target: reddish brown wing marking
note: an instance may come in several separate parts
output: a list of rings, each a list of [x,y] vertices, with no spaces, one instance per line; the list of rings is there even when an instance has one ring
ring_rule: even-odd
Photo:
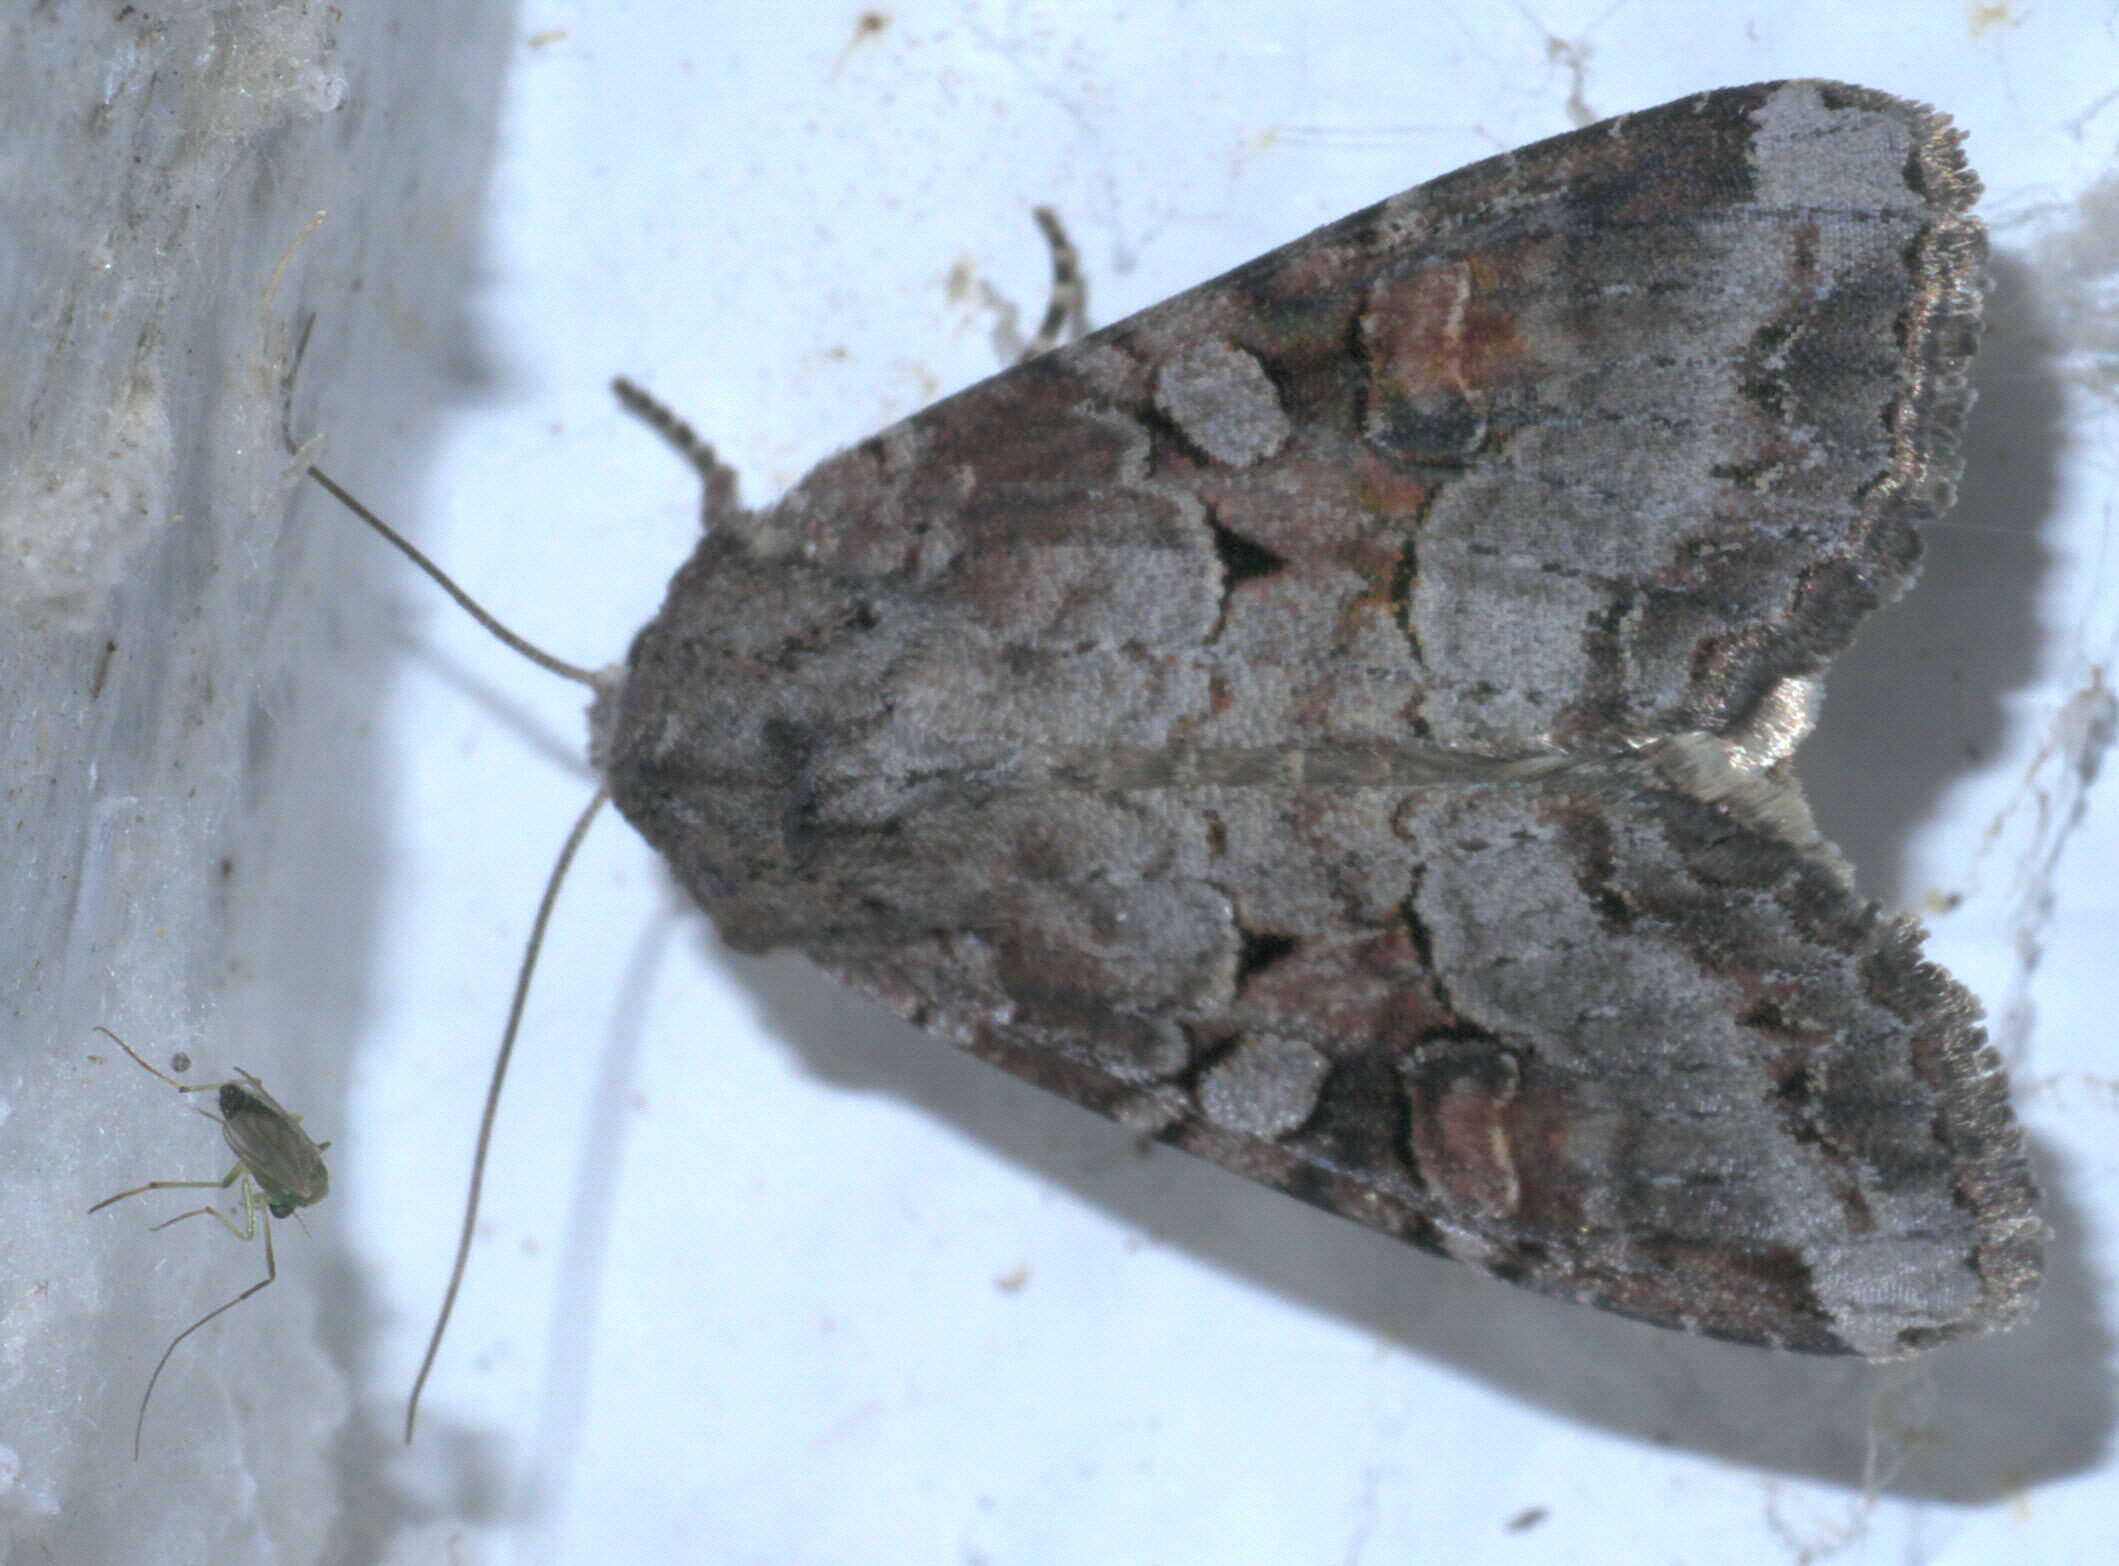
[[[1919,955],[1917,933],[1853,895],[1844,861],[1813,834],[1787,769],[1813,684],[1865,614],[1911,580],[1919,523],[1951,498],[1983,247],[1956,134],[1927,110],[1854,87],[1799,81],[1715,92],[1541,143],[1422,186],[930,409],[825,463],[766,512],[720,514],[595,720],[613,797],[738,947],[792,947],[926,1026],[1031,1080],[1332,1210],[1550,1292],[1747,1342],[1883,1356],[2016,1319],[2036,1282],[2039,1224],[2022,1142],[1970,996]]]

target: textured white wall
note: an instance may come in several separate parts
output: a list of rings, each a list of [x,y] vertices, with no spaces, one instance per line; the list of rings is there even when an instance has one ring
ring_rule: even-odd
[[[368,735],[385,692],[362,581],[378,574],[365,539],[291,518],[283,381],[305,320],[316,318],[291,410],[298,436],[328,427],[333,451],[367,465],[423,462],[437,344],[449,342],[489,159],[503,7],[450,7],[451,14],[232,1],[216,5],[12,7],[0,31],[0,324],[0,773],[9,868],[0,913],[0,1550],[6,1559],[142,1563],[312,1560],[343,1530],[348,1382],[367,1323],[330,1204],[303,1230],[280,1226],[281,1282],[185,1345],[161,1382],[136,1466],[130,1436],[147,1375],[171,1334],[263,1274],[263,1256],[202,1219],[149,1234],[197,1193],[152,1193],[88,1217],[90,1203],[148,1178],[216,1178],[229,1164],[216,1129],[90,1030],[108,1024],[161,1064],[186,1051],[201,1082],[247,1066],[325,1137],[343,1122],[348,1060],[368,977],[387,808]]]

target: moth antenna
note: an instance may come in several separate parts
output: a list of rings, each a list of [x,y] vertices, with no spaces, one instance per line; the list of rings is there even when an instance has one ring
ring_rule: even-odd
[[[1050,247],[1053,275],[1047,310],[1035,334],[1021,352],[1018,362],[1025,362],[1054,349],[1068,334],[1069,322],[1073,323],[1073,335],[1079,335],[1085,326],[1086,289],[1078,253],[1053,207],[1037,206],[1032,214]]]
[[[488,612],[431,559],[324,472],[312,465],[307,472],[323,489],[407,557],[480,624],[504,644],[549,671],[602,692],[606,684],[598,672],[561,660],[520,636]]]
[[[594,818],[609,794],[600,787],[568,834],[546,884],[524,952],[482,1114],[465,1203],[463,1221],[446,1291],[407,1404],[403,1439],[413,1441],[421,1396],[432,1372],[466,1272],[499,1105],[539,954],[562,884]],[[420,569],[497,639],[543,668],[604,694],[610,681],[602,674],[562,660],[524,639],[490,614],[429,557],[313,464],[307,472],[328,493]],[[639,401],[660,416],[649,421],[664,429],[708,479],[709,501],[713,498],[715,470],[725,475],[723,488],[732,499],[734,478],[716,463],[710,450],[687,426],[636,391]]]
[[[736,471],[721,462],[712,447],[683,418],[630,380],[619,376],[610,387],[624,409],[645,422],[690,464],[702,480],[701,529],[711,532],[722,518],[738,510]]]
[[[561,887],[577,851],[609,791],[601,787],[571,829],[550,874],[525,949],[502,1038],[494,1064],[475,1149],[459,1240],[445,1296],[407,1404],[404,1439],[408,1446],[413,1440],[421,1396],[434,1366],[464,1278],[482,1194],[483,1181],[500,1100],[539,953]]]

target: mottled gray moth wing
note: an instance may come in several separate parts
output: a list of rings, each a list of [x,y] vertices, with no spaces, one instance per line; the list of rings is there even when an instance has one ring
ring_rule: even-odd
[[[822,465],[772,509],[720,518],[679,575],[595,723],[614,798],[739,948],[793,947],[916,1021],[1030,1080],[1329,1209],[1548,1292],[1748,1342],[1883,1356],[2015,1318],[2035,1287],[2039,1228],[2020,1139],[1971,997],[1918,954],[1918,931],[1858,900],[1786,773],[1824,663],[1913,569],[1916,521],[1947,504],[1977,316],[1981,241],[1955,133],[1928,111],[1864,90],[1806,81],[1718,91],[1560,137],[1417,188],[913,417]]]

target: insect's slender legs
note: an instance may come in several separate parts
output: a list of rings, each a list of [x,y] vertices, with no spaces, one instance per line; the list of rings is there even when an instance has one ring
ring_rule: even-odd
[[[244,1181],[245,1229],[237,1230],[234,1224],[212,1207],[202,1208],[155,1226],[157,1230],[184,1218],[206,1213],[216,1217],[240,1237],[248,1239],[262,1226],[267,1264],[266,1276],[222,1305],[207,1313],[175,1336],[166,1348],[151,1375],[137,1415],[133,1451],[134,1461],[139,1459],[145,1415],[156,1384],[177,1348],[185,1339],[220,1315],[249,1299],[276,1280],[276,1260],[270,1215],[265,1210],[262,1194],[253,1182]]]
[[[261,1194],[247,1189],[242,1210],[243,1222],[240,1227],[217,1207],[208,1205],[182,1213],[151,1226],[149,1232],[159,1232],[187,1219],[200,1216],[211,1216],[239,1240],[248,1244],[256,1235]],[[185,1184],[185,1182],[171,1182],[168,1184]]]
[[[134,1461],[139,1458],[146,1411],[161,1374],[180,1342],[214,1318],[260,1291],[276,1278],[276,1264],[269,1215],[265,1214],[262,1194],[247,1176],[246,1166],[240,1160],[221,1180],[153,1181],[106,1198],[88,1210],[93,1213],[122,1200],[151,1191],[174,1189],[224,1189],[242,1182],[242,1221],[240,1225],[214,1205],[201,1206],[151,1226],[150,1232],[158,1232],[186,1219],[201,1216],[210,1216],[245,1243],[255,1237],[261,1221],[264,1229],[267,1264],[267,1277],[181,1331],[165,1349],[150,1378],[137,1414],[133,1450]]]
[[[164,1190],[222,1190],[237,1187],[240,1207],[236,1218],[210,1202],[151,1225],[151,1233],[200,1216],[212,1217],[238,1239],[249,1243],[263,1228],[267,1271],[262,1279],[183,1329],[170,1341],[153,1370],[136,1416],[133,1456],[139,1459],[146,1413],[159,1378],[182,1341],[216,1318],[276,1281],[277,1267],[271,1219],[320,1200],[328,1191],[328,1174],[320,1155],[330,1144],[315,1144],[299,1128],[300,1118],[275,1103],[257,1079],[239,1068],[235,1078],[210,1083],[182,1084],[147,1061],[111,1029],[97,1027],[139,1066],[181,1093],[219,1092],[220,1115],[197,1111],[221,1127],[225,1141],[239,1154],[235,1166],[219,1180],[153,1180],[106,1198],[89,1209],[90,1214],[137,1195]]]
[[[244,1173],[245,1165],[239,1160],[226,1176],[218,1180],[164,1180],[152,1181],[106,1198],[87,1210],[91,1214],[125,1199],[154,1190],[177,1189],[224,1189],[236,1183]],[[244,1239],[250,1238],[249,1234],[239,1230],[214,1208],[206,1207],[195,1211],[200,1212],[212,1212]],[[152,1227],[157,1230],[167,1226],[166,1222]]]

